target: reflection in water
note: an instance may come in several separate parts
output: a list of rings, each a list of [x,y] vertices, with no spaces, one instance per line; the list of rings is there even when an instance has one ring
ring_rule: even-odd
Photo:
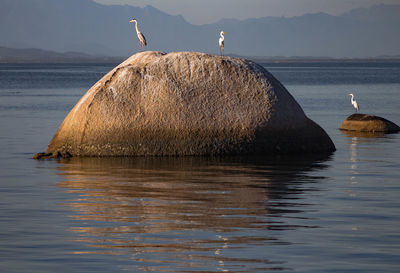
[[[136,270],[151,271],[186,272],[190,271],[213,272],[227,271],[232,272],[262,272],[268,269],[284,269],[286,261],[268,260],[268,245],[289,245],[293,243],[277,237],[276,232],[301,228],[313,228],[312,224],[304,226],[292,224],[287,219],[296,217],[307,204],[301,203],[301,194],[312,189],[305,188],[310,183],[320,181],[322,177],[312,177],[307,174],[319,168],[324,168],[323,160],[303,158],[299,159],[243,158],[220,159],[204,158],[119,158],[103,159],[89,158],[81,159],[75,158],[59,163],[59,174],[63,178],[59,186],[68,189],[72,196],[72,200],[66,204],[75,212],[71,215],[80,223],[72,231],[78,234],[78,240],[92,247],[91,255],[102,253],[128,255],[132,261],[132,265]],[[89,252],[76,252],[80,254]]]
[[[363,139],[360,141],[365,142],[370,142],[377,138],[381,138],[385,136],[385,133],[383,132],[364,132],[356,131],[340,130],[341,133],[346,136],[352,138]]]
[[[358,167],[360,160],[358,154],[359,149],[361,144],[369,143],[373,143],[380,139],[385,138],[385,133],[381,132],[363,132],[353,131],[341,130],[341,133],[345,136],[350,140],[350,163],[351,163],[350,167],[352,171],[352,175],[350,178],[352,184],[357,184],[356,175],[359,174]]]

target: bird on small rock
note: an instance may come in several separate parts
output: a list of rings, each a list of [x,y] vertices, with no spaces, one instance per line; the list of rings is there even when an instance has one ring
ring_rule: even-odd
[[[359,109],[359,108],[358,104],[356,100],[354,100],[354,94],[351,93],[347,95],[351,96],[351,102],[353,106],[356,110],[357,113]]]

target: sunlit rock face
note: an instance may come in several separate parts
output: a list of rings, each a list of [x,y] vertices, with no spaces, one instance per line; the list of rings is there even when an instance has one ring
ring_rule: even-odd
[[[365,114],[360,114],[356,113],[351,115],[344,120],[340,127],[341,130],[351,131],[366,132],[372,132],[394,133],[400,131],[400,127],[394,123],[388,120],[381,117]]]
[[[253,62],[239,58],[223,57],[193,52],[164,53],[160,52],[142,52],[134,55],[112,70],[100,80],[84,95],[67,116],[57,131],[46,152],[47,156],[149,156],[263,154],[314,153],[332,152],[336,149],[330,138],[321,127],[306,117],[302,109],[281,83],[277,80],[263,67]]]

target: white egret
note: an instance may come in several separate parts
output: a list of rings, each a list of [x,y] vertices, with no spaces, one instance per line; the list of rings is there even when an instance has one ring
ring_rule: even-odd
[[[224,46],[224,35],[227,33],[223,31],[221,31],[220,34],[219,42],[220,52],[221,56],[223,56]]]
[[[145,36],[139,31],[137,23],[137,18],[136,20],[135,18],[128,22],[133,23],[134,21],[135,25],[137,36],[139,40],[140,46],[141,51],[143,47],[147,45],[147,42]]]
[[[351,102],[353,106],[356,110],[357,113],[359,109],[359,108],[358,104],[356,100],[354,100],[354,94],[351,93],[347,95],[351,96]]]

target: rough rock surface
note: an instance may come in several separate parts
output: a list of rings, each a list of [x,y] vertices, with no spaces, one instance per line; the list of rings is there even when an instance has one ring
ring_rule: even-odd
[[[392,133],[400,131],[400,127],[394,123],[388,120],[381,117],[372,115],[355,113],[346,118],[343,122],[340,127],[341,130],[357,131],[362,132],[379,132]]]
[[[59,128],[45,153],[38,154],[37,158],[45,157],[94,156],[147,156],[257,154],[319,153],[335,151],[335,146],[324,130],[306,116],[300,106],[280,82],[261,66],[247,60],[229,57],[221,57],[202,53],[188,52],[166,53],[158,52],[144,52],[135,54],[111,71],[100,80],[84,95],[67,116]]]

